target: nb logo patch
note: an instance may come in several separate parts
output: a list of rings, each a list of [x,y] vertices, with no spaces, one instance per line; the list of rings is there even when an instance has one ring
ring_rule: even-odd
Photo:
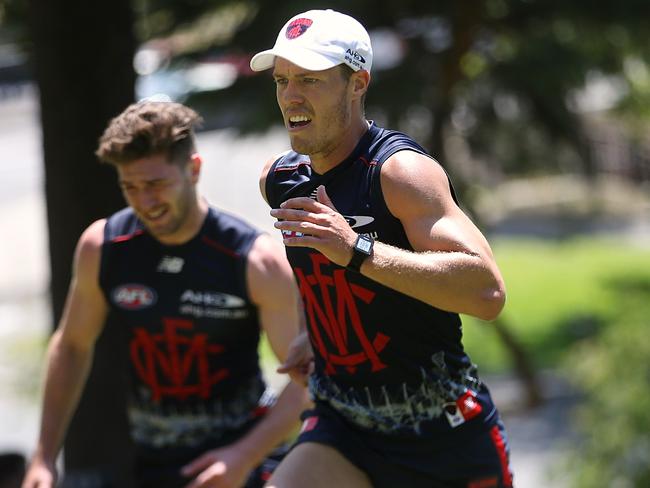
[[[174,256],[163,256],[157,267],[157,271],[166,273],[175,274],[180,273],[184,265],[184,259]]]

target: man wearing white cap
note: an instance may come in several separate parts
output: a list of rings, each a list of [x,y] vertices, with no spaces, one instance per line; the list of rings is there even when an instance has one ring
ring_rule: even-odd
[[[364,100],[369,84],[373,54],[369,37],[363,26],[352,17],[330,10],[312,10],[292,17],[281,30],[274,47],[252,57],[251,68],[256,71],[273,69],[278,101],[293,149],[267,161],[259,184],[283,239],[303,300],[308,323],[308,339],[296,340],[282,369],[300,382],[314,365],[307,381],[316,407],[303,415],[303,427],[295,446],[266,485],[281,488],[306,487],[512,487],[505,432],[488,390],[462,347],[460,313],[491,320],[499,314],[505,302],[505,286],[486,239],[458,206],[450,181],[442,167],[407,135],[381,128],[365,119]]]

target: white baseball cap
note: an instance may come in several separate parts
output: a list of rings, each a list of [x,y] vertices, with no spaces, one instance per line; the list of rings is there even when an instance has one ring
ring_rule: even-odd
[[[312,71],[322,71],[344,63],[356,71],[361,70],[370,71],[373,55],[369,36],[365,28],[356,19],[328,8],[327,10],[311,10],[292,17],[281,29],[273,48],[258,53],[251,59],[250,66],[253,71],[262,71],[273,67],[277,55],[305,69]]]

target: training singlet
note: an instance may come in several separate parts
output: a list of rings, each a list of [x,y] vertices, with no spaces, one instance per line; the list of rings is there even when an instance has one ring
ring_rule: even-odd
[[[260,334],[257,310],[248,297],[246,278],[247,255],[259,233],[237,217],[210,208],[199,233],[187,243],[176,246],[164,245],[150,235],[132,211],[127,208],[109,217],[105,225],[100,274],[100,285],[110,306],[107,326],[121,328],[128,340],[131,386],[128,409],[132,437],[138,446],[150,449],[191,447],[227,438],[261,414],[265,387],[260,370],[257,350]]]
[[[325,403],[355,425],[378,432],[423,435],[439,435],[461,426],[466,430],[472,425],[484,429],[496,421],[496,412],[487,390],[478,378],[476,369],[463,349],[461,323],[458,314],[440,310],[330,262],[323,254],[311,248],[287,247],[287,255],[294,271],[305,307],[316,366],[309,385],[314,399]],[[406,135],[372,125],[347,159],[322,175],[312,171],[309,157],[289,150],[270,167],[266,182],[266,194],[272,209],[291,198],[309,196],[314,199],[318,185],[324,185],[334,205],[356,232],[371,235],[378,241],[403,249],[412,250],[401,222],[390,213],[384,200],[380,180],[381,165],[397,151],[407,150],[426,155],[424,149]]]

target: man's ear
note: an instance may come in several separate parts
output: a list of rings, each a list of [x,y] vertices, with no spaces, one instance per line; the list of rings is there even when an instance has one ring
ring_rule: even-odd
[[[370,81],[370,73],[366,70],[360,70],[352,74],[352,82],[353,94],[355,98],[360,98],[367,92]]]
[[[201,156],[197,153],[193,153],[190,158],[190,168],[192,180],[197,183],[201,172],[202,160]]]

